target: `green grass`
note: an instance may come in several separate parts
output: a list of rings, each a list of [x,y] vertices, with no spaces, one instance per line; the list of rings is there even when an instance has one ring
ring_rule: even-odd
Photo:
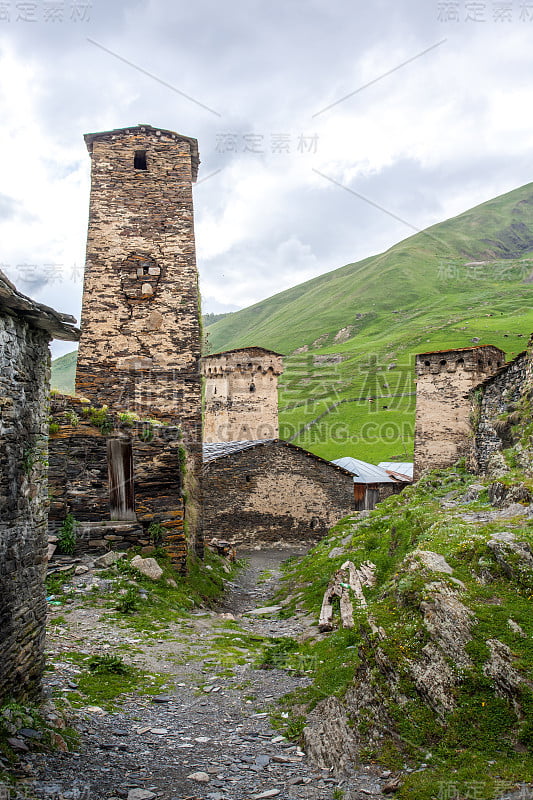
[[[446,786],[457,785],[454,796],[493,798],[510,790],[516,782],[533,780],[533,692],[528,683],[533,670],[533,621],[530,613],[533,596],[533,572],[516,564],[514,577],[503,570],[486,543],[494,532],[514,531],[519,539],[533,545],[533,522],[520,517],[476,525],[462,521],[460,514],[473,509],[489,508],[485,491],[477,501],[463,504],[461,498],[470,484],[480,480],[460,467],[431,473],[399,495],[387,499],[367,519],[346,518],[302,560],[292,560],[286,564],[282,589],[276,599],[286,603],[285,616],[299,609],[312,613],[318,619],[323,594],[333,573],[348,557],[357,565],[368,560],[376,565],[376,587],[365,590],[369,615],[387,634],[382,641],[371,631],[366,610],[355,609],[355,629],[342,630],[298,644],[297,652],[290,641],[276,643],[264,656],[267,665],[273,661],[291,669],[295,651],[312,667],[313,685],[286,696],[275,724],[293,738],[300,739],[306,714],[328,695],[343,698],[350,687],[369,681],[369,694],[387,715],[390,726],[375,739],[373,710],[362,708],[349,721],[367,743],[360,752],[361,760],[399,771],[407,764],[416,771],[406,775],[397,796],[403,800],[432,800],[445,795]],[[435,579],[448,586],[475,615],[466,649],[472,665],[458,668],[452,659],[448,660],[457,678],[453,711],[437,714],[420,695],[410,672],[409,663],[424,663],[424,647],[432,640],[422,613],[425,603],[432,601]],[[514,669],[525,679],[515,699],[520,708],[519,714],[508,698],[500,695],[484,670],[489,654],[488,639],[496,639],[511,648]],[[453,569],[453,577],[423,569],[411,569],[406,558],[414,548],[441,553]],[[460,504],[454,509],[443,509],[438,500],[452,491]],[[330,560],[329,551],[343,545],[344,554]],[[524,638],[509,626],[509,618],[522,627]],[[462,592],[451,578],[464,582]]]
[[[157,560],[164,574],[157,582],[144,576],[131,566],[127,559],[121,559],[102,574],[115,580],[111,593],[103,596],[108,618],[118,622],[123,626],[151,636],[155,630],[160,638],[168,635],[168,624],[178,622],[186,616],[196,607],[214,606],[224,589],[224,582],[232,577],[224,571],[223,566],[226,562],[207,548],[203,562],[193,556],[189,558],[187,575],[183,576],[177,574],[168,557],[163,551],[157,551]],[[91,601],[101,606],[102,601],[99,596]]]
[[[157,694],[168,682],[170,676],[149,673],[124,663],[120,657],[109,654],[107,668],[104,660],[100,659],[100,668],[95,667],[95,657],[70,650],[57,655],[57,661],[67,661],[78,665],[83,670],[76,677],[78,689],[69,693],[68,697],[71,705],[76,708],[88,705],[95,705],[110,711],[115,710],[125,695],[148,695]],[[120,669],[116,667],[120,663]]]

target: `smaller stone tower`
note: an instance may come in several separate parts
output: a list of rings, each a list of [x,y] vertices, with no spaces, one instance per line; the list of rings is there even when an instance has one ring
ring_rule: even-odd
[[[416,398],[415,453],[415,481],[423,470],[447,467],[469,452],[471,427],[470,422],[471,403],[468,392],[498,370],[505,362],[505,354],[499,348],[487,345],[461,349],[418,354],[416,358],[417,391]]]
[[[205,382],[204,442],[241,441],[279,438],[277,380],[283,371],[282,356],[278,353],[259,347],[251,347],[227,351],[207,356],[202,359],[202,372]]]

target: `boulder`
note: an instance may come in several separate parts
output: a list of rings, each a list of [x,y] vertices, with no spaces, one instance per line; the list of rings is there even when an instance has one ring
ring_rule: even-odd
[[[124,557],[125,553],[119,553],[114,551],[110,551],[95,559],[94,563],[96,568],[107,568],[111,566],[119,560]]]
[[[431,571],[445,573],[450,575],[454,572],[452,568],[447,562],[443,556],[432,551],[415,550],[408,556],[408,562],[410,565],[410,569],[417,569],[417,561]]]
[[[131,565],[145,576],[155,581],[159,580],[163,576],[163,571],[157,562],[154,558],[146,558],[144,559],[140,556],[136,556],[131,560]]]

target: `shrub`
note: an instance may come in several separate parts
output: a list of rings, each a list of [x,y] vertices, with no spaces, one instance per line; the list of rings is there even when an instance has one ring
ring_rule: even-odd
[[[76,521],[73,515],[70,512],[66,517],[58,533],[58,551],[63,554],[68,555],[72,555],[75,551],[77,541],[76,526]]]

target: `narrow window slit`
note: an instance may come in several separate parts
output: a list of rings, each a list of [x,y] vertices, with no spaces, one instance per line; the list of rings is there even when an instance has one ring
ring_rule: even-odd
[[[147,170],[147,166],[146,151],[144,150],[136,150],[134,158],[134,168],[140,170]]]

